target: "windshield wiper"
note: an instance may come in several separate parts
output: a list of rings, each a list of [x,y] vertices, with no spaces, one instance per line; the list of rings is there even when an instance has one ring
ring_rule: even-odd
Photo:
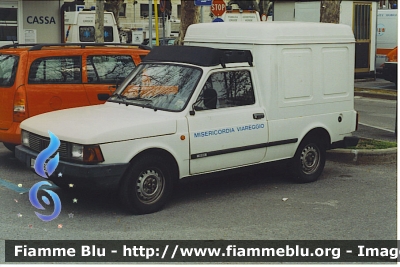
[[[153,106],[151,102],[154,100],[145,98],[137,97],[127,97],[123,95],[119,94],[114,94],[110,97],[115,97],[119,100],[120,100],[127,106],[130,104],[126,101],[131,101],[146,102],[148,102],[141,106],[144,107],[146,107],[154,109],[154,111],[157,111],[157,108]],[[117,102],[120,104],[121,104],[121,102]]]
[[[129,101],[131,100],[141,102],[147,102],[142,105],[143,108],[146,107],[154,109],[154,111],[157,111],[157,108],[153,106],[152,101],[153,101],[152,99],[137,97],[130,97],[132,98],[127,98],[125,99]]]
[[[126,96],[124,96],[120,94],[114,94],[110,97],[116,97],[117,99],[122,101],[124,105],[125,104],[127,107],[128,105],[128,103],[126,101]],[[121,102],[117,102],[120,104],[121,104]]]
[[[130,97],[125,99],[128,100],[137,100],[147,102],[152,102],[152,101],[151,99],[143,98],[139,96],[135,97]]]

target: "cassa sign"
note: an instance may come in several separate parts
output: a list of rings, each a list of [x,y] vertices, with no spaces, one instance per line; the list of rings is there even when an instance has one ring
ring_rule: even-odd
[[[219,16],[223,15],[223,14],[226,10],[226,5],[224,1],[222,0],[213,0],[211,7],[211,11],[214,16]]]

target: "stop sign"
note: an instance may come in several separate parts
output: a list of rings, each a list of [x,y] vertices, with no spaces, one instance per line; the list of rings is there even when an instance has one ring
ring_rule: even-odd
[[[211,7],[211,11],[214,16],[220,16],[224,13],[226,9],[226,5],[224,1],[222,0],[213,0],[212,3]]]

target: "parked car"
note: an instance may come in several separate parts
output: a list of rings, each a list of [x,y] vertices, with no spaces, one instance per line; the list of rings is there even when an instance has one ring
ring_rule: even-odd
[[[165,45],[174,45],[176,38],[171,38],[173,37],[169,38],[169,37],[167,38],[160,38],[159,40],[159,44],[160,46]],[[149,45],[149,38],[146,38],[142,43],[142,45]],[[156,44],[156,40],[154,37],[152,40],[152,45],[155,46]]]
[[[386,56],[386,62],[383,64],[382,75],[384,79],[389,81],[395,83],[395,84],[397,88],[397,79],[398,75],[397,66],[398,62],[397,61],[398,53],[398,49],[396,46],[394,49],[389,52]]]
[[[0,47],[0,141],[13,152],[15,145],[20,144],[20,122],[30,117],[46,112],[75,107],[93,105],[104,103],[116,88],[116,84],[121,81],[140,63],[142,58],[150,52],[142,47],[125,45],[85,44],[45,44],[27,45],[17,44]]]

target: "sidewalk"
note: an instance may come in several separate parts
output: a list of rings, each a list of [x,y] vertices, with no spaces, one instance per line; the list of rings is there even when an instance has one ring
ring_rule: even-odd
[[[354,85],[355,96],[371,97],[375,98],[379,98],[393,100],[397,100],[397,89],[395,84],[390,82],[383,79],[377,78],[376,80],[370,79],[356,79]]]
[[[327,152],[327,159],[333,161],[351,164],[359,164],[384,163],[397,162],[397,148],[391,148],[389,149],[382,149],[378,150],[368,149],[370,150],[362,149],[335,149]],[[355,96],[359,96],[393,100],[397,100],[397,89],[395,84],[383,79],[377,78],[376,80],[370,79],[356,79],[354,85],[354,92]],[[363,126],[359,125],[358,133],[361,138],[364,134],[370,138],[374,138],[373,134],[369,132],[370,130]],[[383,134],[391,134],[389,133],[383,132]],[[380,139],[379,137],[374,139]]]
[[[355,79],[354,87],[356,88],[371,89],[379,89],[397,91],[396,85],[393,83],[380,78],[378,78],[374,80],[372,79]]]

